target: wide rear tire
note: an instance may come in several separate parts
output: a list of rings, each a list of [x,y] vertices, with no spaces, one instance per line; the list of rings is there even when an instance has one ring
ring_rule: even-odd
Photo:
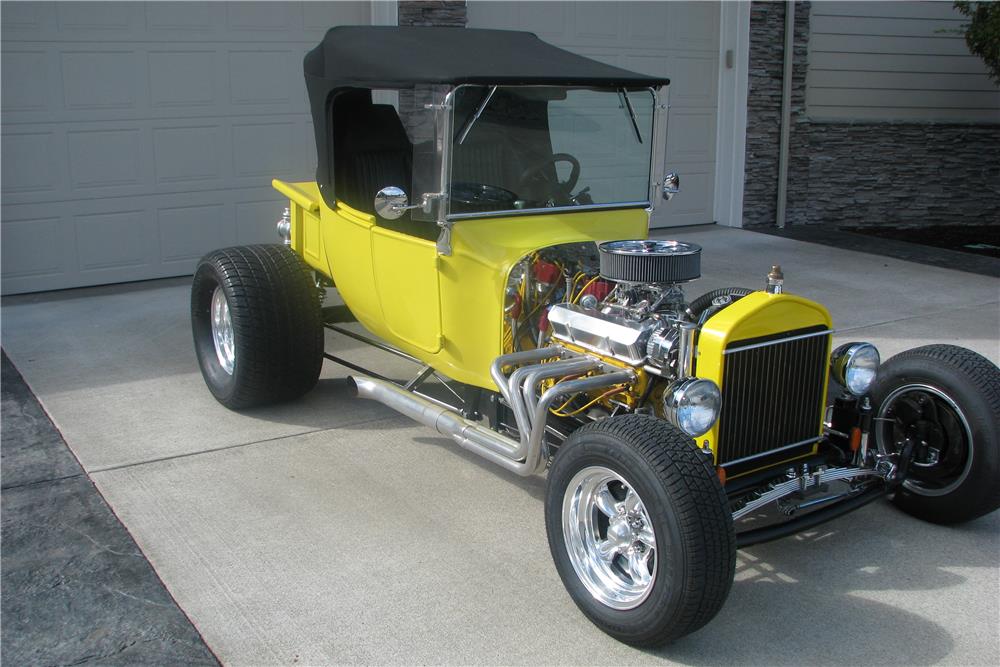
[[[308,268],[296,254],[284,245],[256,245],[221,249],[206,255],[198,264],[192,285],[191,310],[194,344],[203,376],[210,391],[220,403],[233,410],[277,403],[297,398],[315,386],[322,366],[324,338],[319,294]]]
[[[668,423],[645,415],[625,415],[591,423],[575,431],[560,448],[548,476],[545,506],[546,527],[551,553],[566,589],[581,611],[603,631],[619,640],[637,646],[659,646],[695,631],[710,621],[724,604],[734,578],[736,543],[728,501],[709,457],[699,451],[692,439]]]
[[[968,349],[950,345],[937,344],[914,348],[893,357],[881,367],[871,390],[874,417],[873,431],[876,444],[883,455],[900,452],[908,440],[913,443],[914,455],[905,480],[892,499],[896,506],[909,514],[934,523],[955,524],[979,517],[1000,507],[1000,369],[986,358]]]

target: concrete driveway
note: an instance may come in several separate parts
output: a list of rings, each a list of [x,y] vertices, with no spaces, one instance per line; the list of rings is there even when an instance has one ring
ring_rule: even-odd
[[[5,299],[3,309],[3,345],[61,431],[67,442],[214,652],[227,664],[407,663],[950,664],[1000,664],[1000,512],[956,528],[923,524],[880,502],[805,534],[740,551],[735,584],[723,611],[703,630],[657,653],[638,651],[604,636],[580,614],[564,591],[549,558],[542,520],[543,478],[518,479],[377,404],[349,398],[343,369],[327,362],[319,387],[297,404],[237,414],[218,406],[203,385],[190,341],[187,281],[177,280]],[[706,227],[671,234],[704,245],[703,280],[690,288],[691,296],[724,285],[761,286],[771,263],[782,263],[788,291],[819,300],[832,311],[840,340],[875,341],[885,357],[907,348],[933,342],[961,343],[1000,363],[1000,280],[742,231]],[[343,354],[391,375],[402,376],[410,367],[339,337],[328,342]]]

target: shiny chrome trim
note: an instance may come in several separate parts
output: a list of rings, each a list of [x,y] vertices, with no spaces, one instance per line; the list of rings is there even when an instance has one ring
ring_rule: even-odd
[[[567,556],[580,581],[591,595],[602,604],[616,610],[634,609],[644,602],[653,589],[657,567],[657,539],[648,512],[633,485],[616,472],[604,466],[588,466],[578,471],[566,487],[562,505],[562,527]],[[626,491],[624,499],[619,501],[613,493],[609,483]]]
[[[223,370],[229,375],[233,375],[234,371],[236,356],[235,336],[228,301],[222,286],[218,285],[215,289],[211,301],[211,331],[218,362]]]
[[[776,485],[732,514],[734,521],[757,509],[770,503],[795,493],[805,491],[831,481],[853,479],[863,477],[877,477],[884,480],[885,476],[883,471],[873,469],[855,468],[829,468],[822,471],[800,475]]]
[[[663,390],[662,405],[664,416],[666,420],[691,437],[696,438],[702,436],[712,428],[717,422],[721,412],[722,395],[718,386],[711,380],[703,378],[685,377],[672,383]],[[699,385],[710,385],[710,389],[714,389],[714,397],[715,407],[713,420],[705,429],[697,432],[691,432],[683,428],[678,417],[678,413],[688,393],[694,386]]]
[[[444,406],[434,399],[408,391],[391,381],[363,375],[350,376],[359,397],[375,400],[453,439],[462,447],[480,455],[521,476],[527,476],[542,472],[547,464],[542,445],[547,428],[546,421],[547,412],[554,402],[567,395],[590,391],[635,380],[633,371],[619,371],[558,383],[543,394],[534,412],[532,423],[537,425],[529,430],[520,430],[520,442],[463,417],[452,408]]]
[[[772,455],[780,452],[820,441],[823,436],[816,437],[807,439],[794,443],[765,451],[760,453],[726,462],[721,466],[726,467],[745,462],[762,457]]]
[[[664,178],[662,184],[662,195],[665,201],[669,201],[677,194],[680,192],[680,182],[679,175],[675,172],[669,172]]]
[[[628,202],[605,204],[597,204],[574,206],[562,206],[527,209],[516,209],[501,211],[492,211],[473,213],[450,214],[447,219],[451,221],[470,219],[532,215],[567,212],[639,208],[649,207],[649,201],[634,201]]]
[[[832,352],[830,360],[830,370],[835,380],[845,389],[853,394],[852,390],[846,382],[846,372],[859,353],[864,349],[870,348],[874,351],[876,359],[876,372],[881,363],[881,356],[874,344],[867,342],[856,341],[843,344],[839,346]],[[871,383],[859,394],[854,394],[860,397],[866,394],[874,379],[874,375]]]
[[[599,244],[599,251],[608,254],[623,255],[662,256],[671,257],[701,255],[702,247],[697,244],[666,239],[624,239],[622,240],[607,241]]]
[[[556,303],[548,310],[548,318],[553,338],[575,344],[602,355],[610,356],[633,365],[642,364],[646,359],[646,343],[657,323],[650,319],[638,321],[610,315],[601,315],[595,317],[595,313],[576,304]]]
[[[738,347],[728,348],[722,353],[725,355],[765,347],[771,346],[804,339],[819,336],[831,335],[837,332],[833,328],[820,331],[814,332],[758,343]]]
[[[694,362],[695,356],[695,336],[698,331],[698,327],[694,323],[682,322],[678,327],[679,334],[678,343],[677,370],[677,377],[688,377],[693,375]]]
[[[511,391],[520,391],[523,398],[529,425],[534,426],[531,419],[538,402],[537,388],[542,380],[557,378],[593,370],[600,367],[600,363],[597,359],[590,357],[582,357],[559,362],[542,364],[520,369],[511,375],[510,381]]]
[[[903,481],[903,486],[915,494],[932,497],[945,495],[953,491],[966,480],[972,468],[974,456],[973,439],[970,425],[962,410],[958,406],[953,399],[942,390],[930,385],[922,383],[910,383],[899,387],[890,393],[882,402],[873,422],[875,423],[876,443],[879,453],[886,457],[900,452],[889,452],[881,436],[888,419],[886,415],[892,405],[899,396],[910,391],[921,391],[929,393],[943,400],[957,415],[963,427],[967,441],[968,456],[966,464],[957,480],[940,489],[924,487],[914,480],[907,479]]]
[[[531,215],[577,211],[641,208],[651,212],[654,208],[654,190],[657,186],[654,177],[655,144],[650,144],[648,175],[650,185],[647,191],[647,200],[582,206],[547,207],[532,209],[515,209],[503,211],[492,211],[476,213],[449,214],[448,210],[450,205],[450,196],[445,196],[439,212],[438,224],[442,227],[442,234],[438,241],[438,253],[443,254],[451,254],[450,241],[451,222],[457,220],[522,215]],[[452,136],[454,121],[454,97],[456,92],[463,87],[485,87],[490,84],[459,84],[447,94],[444,105],[447,109],[448,123],[445,145],[443,147],[441,184],[443,192],[450,193]],[[658,140],[657,133],[657,123],[661,107],[657,89],[652,87],[638,87],[634,90],[648,90],[653,99],[652,130],[654,140]],[[558,86],[539,84],[520,85],[512,84],[498,86],[506,88],[541,88],[592,89],[586,86]],[[443,252],[440,247],[447,231],[447,252]],[[610,92],[617,92],[617,88],[604,87],[599,90]]]
[[[440,135],[437,139],[440,143],[442,149],[440,180],[441,195],[438,199],[437,222],[441,230],[436,243],[436,250],[441,255],[448,256],[452,254],[451,238],[450,205],[450,190],[452,147],[452,136],[454,120],[454,97],[456,89],[452,89],[446,95],[441,110],[443,114]]]
[[[276,224],[277,235],[284,245],[291,245],[291,219],[290,208],[285,207],[280,218]]]

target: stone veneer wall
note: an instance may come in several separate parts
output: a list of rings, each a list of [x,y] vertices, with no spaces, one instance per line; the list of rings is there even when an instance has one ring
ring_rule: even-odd
[[[749,80],[743,220],[744,226],[771,225],[775,224],[777,201],[778,161],[780,143],[784,40],[785,2],[753,2],[751,6]],[[789,181],[790,191],[806,168],[803,146],[806,139],[807,121],[805,117],[805,81],[808,39],[809,2],[796,2],[791,115]],[[790,218],[792,197],[785,217]]]
[[[467,22],[467,10],[465,0],[399,0],[398,5],[398,24],[402,26],[448,26],[465,27]]]
[[[862,225],[916,225],[1000,222],[1000,162],[994,157],[1000,144],[1000,125],[864,122],[826,122],[809,120],[805,104],[805,79],[808,62],[809,2],[797,2],[793,74],[787,224]],[[751,30],[744,226],[775,225],[785,3],[754,2],[751,9]]]

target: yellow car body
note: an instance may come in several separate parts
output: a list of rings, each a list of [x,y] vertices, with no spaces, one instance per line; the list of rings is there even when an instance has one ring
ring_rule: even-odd
[[[273,186],[290,199],[292,248],[312,268],[331,279],[351,313],[368,331],[454,380],[493,391],[497,389],[490,376],[490,365],[503,351],[503,294],[512,268],[527,255],[547,247],[564,243],[647,237],[649,213],[641,209],[572,212],[462,220],[452,228],[452,254],[439,255],[434,242],[377,225],[375,217],[338,202],[336,209],[326,205],[315,182],[289,183],[275,179]],[[714,381],[724,392],[725,348],[733,342],[816,326],[832,329],[830,315],[822,305],[795,295],[756,292],[709,318],[701,332],[696,363],[697,376]],[[715,451],[719,429],[718,422],[698,443]],[[821,434],[822,424],[817,419],[816,436]]]

